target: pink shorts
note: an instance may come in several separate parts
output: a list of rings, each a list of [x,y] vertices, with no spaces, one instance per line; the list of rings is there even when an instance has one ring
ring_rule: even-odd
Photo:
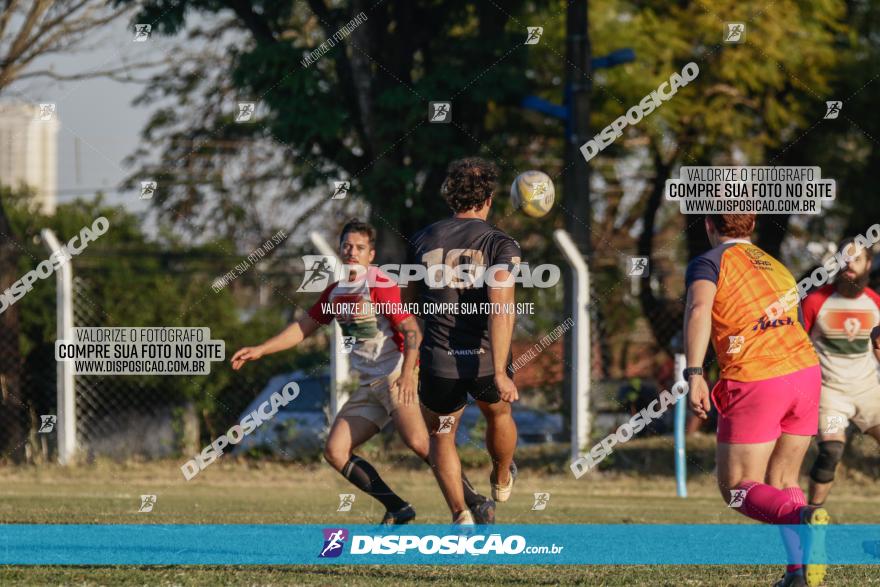
[[[725,443],[740,444],[764,443],[778,439],[782,433],[806,436],[816,435],[818,427],[818,412],[821,388],[821,368],[817,365],[785,375],[757,381],[745,382],[721,379],[710,393],[718,413],[717,441]]]

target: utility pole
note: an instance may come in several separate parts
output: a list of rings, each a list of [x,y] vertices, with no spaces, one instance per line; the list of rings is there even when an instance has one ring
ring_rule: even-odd
[[[589,101],[591,89],[591,51],[588,33],[588,0],[573,0],[567,6],[566,40],[566,100],[569,115],[566,122],[565,137],[563,183],[565,226],[575,245],[588,263],[591,252],[591,214],[589,188],[589,168],[578,148],[589,139]],[[573,387],[569,369],[565,369],[563,402],[564,422],[570,422],[571,394]],[[565,275],[564,308],[571,308],[574,300],[575,286],[573,272],[567,268]],[[573,332],[568,332],[565,341],[565,358],[567,366],[576,361],[591,361],[591,356],[573,357]]]

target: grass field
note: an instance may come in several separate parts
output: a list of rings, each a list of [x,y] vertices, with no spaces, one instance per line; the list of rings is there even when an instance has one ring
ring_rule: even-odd
[[[337,513],[338,494],[352,492],[346,482],[326,466],[219,461],[194,480],[186,483],[180,474],[178,462],[120,463],[100,462],[68,469],[53,466],[0,468],[0,523],[214,523],[335,524],[374,523],[382,516],[382,508],[366,496],[358,495],[352,513]],[[506,566],[502,567],[247,567],[9,567],[0,569],[0,585],[377,585],[454,584],[541,585],[548,584],[638,585],[771,585],[781,573],[781,567]],[[667,475],[636,476],[631,473],[593,473],[577,481],[540,454],[523,453],[521,474],[512,500],[498,507],[498,523],[691,523],[695,524],[750,523],[747,519],[729,510],[719,497],[710,473],[698,461],[707,456],[698,448],[692,452],[688,499],[675,498],[673,478]],[[448,523],[448,514],[433,478],[424,466],[401,456],[379,466],[389,484],[416,507],[420,523]],[[880,523],[875,482],[855,472],[836,487],[828,506],[838,523]],[[876,567],[833,567],[827,585],[880,585],[880,570]],[[620,468],[640,454],[664,453],[665,439],[631,441],[621,453]],[[488,466],[467,470],[478,489],[488,490]],[[540,513],[531,511],[534,491],[551,493],[549,507]],[[157,494],[157,503],[152,513],[137,513],[141,494]],[[473,452],[464,461],[479,464],[480,453]]]

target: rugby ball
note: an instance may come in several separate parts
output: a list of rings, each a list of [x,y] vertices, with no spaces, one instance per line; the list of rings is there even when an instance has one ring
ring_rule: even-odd
[[[549,213],[553,206],[555,199],[555,189],[551,178],[543,171],[531,170],[518,175],[513,182],[510,192],[513,205],[530,217],[539,218]]]

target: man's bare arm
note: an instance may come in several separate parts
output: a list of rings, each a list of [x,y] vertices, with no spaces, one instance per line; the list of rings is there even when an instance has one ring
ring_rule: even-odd
[[[703,365],[711,334],[711,320],[712,308],[717,288],[715,284],[707,280],[697,280],[688,288],[684,324],[684,344],[687,366],[694,367]]]
[[[713,282],[706,280],[697,280],[688,287],[684,325],[684,343],[687,367],[702,367],[711,335],[712,313],[712,308],[717,287]],[[705,377],[701,375],[691,375],[688,379],[688,404],[694,413],[701,419],[707,419],[711,406],[710,395]]]
[[[511,402],[518,399],[518,391],[507,373],[507,361],[510,353],[513,331],[515,323],[515,314],[513,308],[515,301],[515,294],[514,283],[511,273],[507,271],[498,271],[495,277],[499,284],[506,284],[495,287],[488,287],[488,300],[492,304],[488,319],[488,327],[496,386],[502,399]]]
[[[318,329],[322,325],[306,314],[299,320],[288,326],[277,335],[254,347],[245,347],[237,351],[231,360],[233,370],[238,370],[248,361],[257,360],[266,355],[275,353],[292,348],[297,345]]]
[[[317,330],[322,325],[306,314],[306,315],[260,345],[264,355],[271,354],[290,349],[297,345]]]
[[[421,332],[415,317],[410,316],[398,324],[396,329],[404,335],[404,358],[400,376],[395,384],[398,388],[399,398],[403,405],[415,405],[418,386],[416,375],[416,369],[418,362],[420,345],[422,338]]]
[[[404,359],[402,369],[402,373],[410,373],[414,371],[417,365],[419,356],[419,350],[422,339],[422,334],[415,317],[410,316],[397,325],[398,331],[402,333],[404,337]]]

